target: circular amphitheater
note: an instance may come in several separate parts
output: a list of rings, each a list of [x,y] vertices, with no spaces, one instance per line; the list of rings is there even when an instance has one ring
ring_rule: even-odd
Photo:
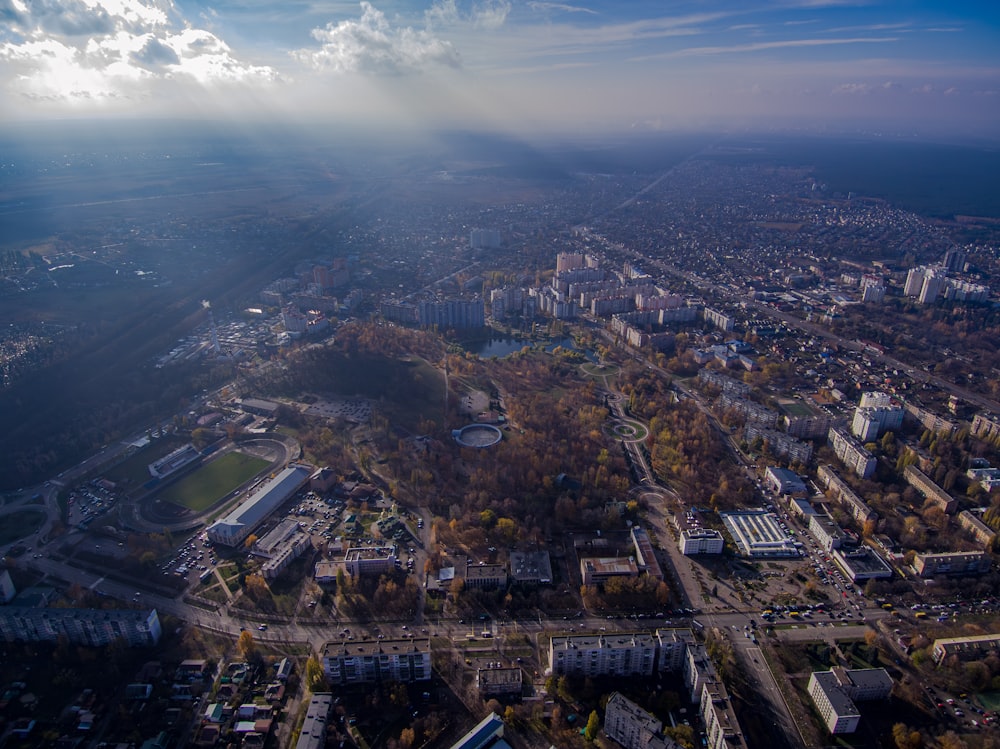
[[[471,424],[453,432],[453,437],[460,446],[475,448],[486,448],[494,445],[501,441],[502,433],[500,429],[492,425],[484,424]]]

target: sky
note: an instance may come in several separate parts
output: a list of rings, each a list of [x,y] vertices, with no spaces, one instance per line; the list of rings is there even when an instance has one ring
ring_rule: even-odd
[[[473,128],[526,133],[721,130],[790,130],[1000,137],[1000,2],[785,0],[778,2],[735,0],[471,0],[363,0],[0,0],[0,121],[75,120],[82,118],[180,118],[211,121],[333,123],[394,128]]]

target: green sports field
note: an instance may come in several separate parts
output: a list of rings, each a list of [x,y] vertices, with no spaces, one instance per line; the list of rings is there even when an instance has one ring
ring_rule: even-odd
[[[268,461],[234,451],[205,464],[176,483],[168,487],[159,495],[158,499],[187,508],[197,513],[203,512],[234,490],[254,477],[269,466]]]

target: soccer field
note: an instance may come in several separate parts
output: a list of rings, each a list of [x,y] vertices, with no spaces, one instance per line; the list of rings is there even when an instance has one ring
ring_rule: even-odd
[[[158,497],[162,502],[169,502],[189,509],[197,513],[202,512],[268,467],[268,461],[234,451],[202,466],[176,483],[166,488]]]

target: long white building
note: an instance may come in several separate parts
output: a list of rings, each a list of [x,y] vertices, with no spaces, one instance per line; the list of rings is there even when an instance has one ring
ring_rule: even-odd
[[[29,642],[54,642],[64,637],[69,643],[95,647],[107,645],[121,639],[131,646],[151,646],[158,643],[162,632],[156,609],[147,610],[115,609],[33,608],[24,606],[7,606],[0,609],[0,640],[8,642],[20,641]]]
[[[236,546],[242,542],[272,513],[289,499],[308,482],[315,468],[305,464],[291,464],[241,503],[228,514],[211,525],[207,530],[210,541],[229,546]]]
[[[791,557],[800,555],[799,548],[794,540],[782,530],[777,519],[772,513],[761,510],[725,513],[721,513],[724,524],[732,536],[741,554],[750,558],[773,557]]]

